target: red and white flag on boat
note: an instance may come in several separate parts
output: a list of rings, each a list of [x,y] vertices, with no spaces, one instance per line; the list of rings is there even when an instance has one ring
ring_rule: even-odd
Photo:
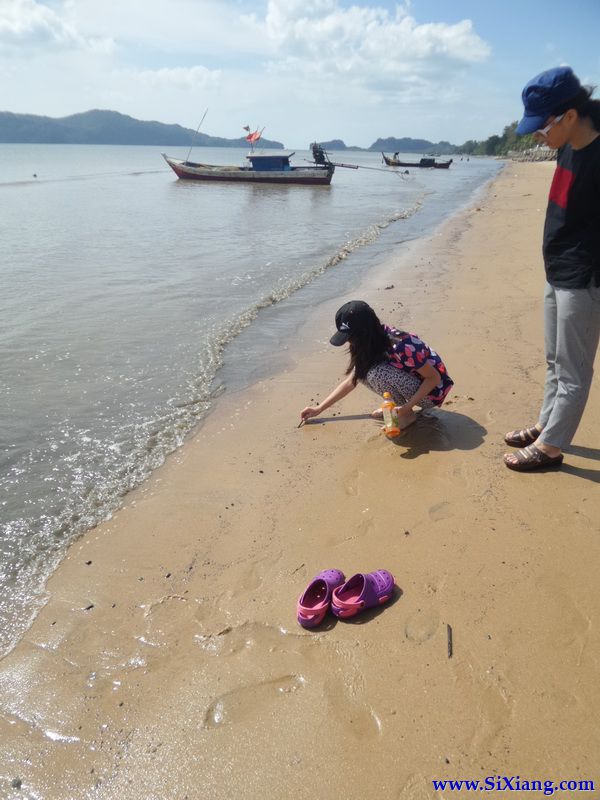
[[[251,144],[253,144],[259,140],[261,138],[263,128],[260,132],[258,129],[253,132],[251,132],[245,137],[247,141]]]

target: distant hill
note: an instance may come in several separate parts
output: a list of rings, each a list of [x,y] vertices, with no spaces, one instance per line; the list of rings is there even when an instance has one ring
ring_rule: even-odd
[[[377,139],[368,149],[372,151],[396,152],[409,153],[421,153],[454,154],[460,149],[457,146],[445,141],[434,143],[428,140],[420,139],[414,139],[407,137],[401,138],[389,137],[384,139]]]
[[[93,110],[61,118],[56,118],[7,112],[0,112],[0,143],[88,144],[182,146],[247,147],[247,142],[243,137],[232,139],[211,136],[174,124],[166,124],[154,121],[142,121],[110,110]],[[283,149],[283,143],[262,138],[261,146],[274,149]]]
[[[334,139],[334,140],[319,142],[322,147],[326,150],[332,151],[351,150],[365,150],[365,148],[361,148],[357,146],[347,146],[343,140],[338,139]]]
[[[92,110],[86,112],[58,118],[8,112],[0,112],[0,143],[91,144],[173,146],[248,147],[245,138],[229,139],[196,132],[176,124],[167,124],[155,121],[142,121],[114,111],[106,110]],[[455,154],[460,148],[444,140],[436,143],[423,139],[387,137],[378,139],[366,150],[387,152]],[[319,142],[326,151],[365,150],[355,146],[347,146],[342,139]],[[283,143],[261,138],[261,147],[272,149],[283,149]]]
[[[460,148],[446,141],[441,141],[437,143],[422,139],[415,139],[407,137],[401,138],[389,137],[384,139],[378,138],[369,148],[363,148],[355,146],[347,146],[342,139],[337,139],[320,142],[321,146],[326,150],[331,151],[354,150],[361,150],[381,152],[424,153],[447,154],[454,154],[460,150]]]

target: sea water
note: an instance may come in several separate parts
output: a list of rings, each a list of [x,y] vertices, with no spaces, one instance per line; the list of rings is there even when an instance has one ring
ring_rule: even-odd
[[[45,581],[75,537],[112,514],[126,493],[146,478],[192,432],[222,390],[261,377],[311,306],[349,291],[390,250],[431,232],[435,225],[467,202],[499,169],[499,162],[485,159],[456,160],[449,170],[411,170],[408,176],[382,165],[380,153],[350,152],[333,155],[334,160],[360,165],[361,169],[337,169],[330,187],[290,186],[190,182],[177,180],[155,147],[48,145],[0,145],[0,653],[5,652],[24,630],[42,601]],[[245,150],[197,148],[190,158],[214,164],[244,164]],[[310,154],[298,150],[291,161],[301,166]],[[169,148],[170,156],[185,158],[188,151]]]

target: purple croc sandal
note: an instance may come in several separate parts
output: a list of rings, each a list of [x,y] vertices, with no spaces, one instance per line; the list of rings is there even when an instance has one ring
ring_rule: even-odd
[[[332,612],[339,618],[348,618],[354,616],[363,610],[383,604],[391,599],[394,587],[394,576],[386,570],[378,570],[367,574],[356,574],[345,583],[334,590],[331,605]]]
[[[297,618],[300,625],[306,628],[311,628],[321,624],[330,606],[333,590],[345,582],[345,575],[337,569],[329,569],[321,572],[313,579],[297,602]]]

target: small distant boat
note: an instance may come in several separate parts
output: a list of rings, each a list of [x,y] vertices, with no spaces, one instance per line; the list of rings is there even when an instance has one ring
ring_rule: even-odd
[[[453,159],[443,162],[438,162],[432,157],[423,157],[417,162],[405,162],[393,157],[388,157],[382,152],[383,159],[386,165],[394,167],[432,168],[439,169],[448,169],[453,161]]]
[[[252,152],[246,156],[251,165],[246,166],[233,166],[205,164],[172,158],[163,153],[163,157],[179,178],[202,181],[248,182],[256,184],[284,184],[329,185],[336,167],[329,162],[322,163],[311,166],[294,166],[289,162],[294,152],[277,151],[276,153],[264,153]]]

